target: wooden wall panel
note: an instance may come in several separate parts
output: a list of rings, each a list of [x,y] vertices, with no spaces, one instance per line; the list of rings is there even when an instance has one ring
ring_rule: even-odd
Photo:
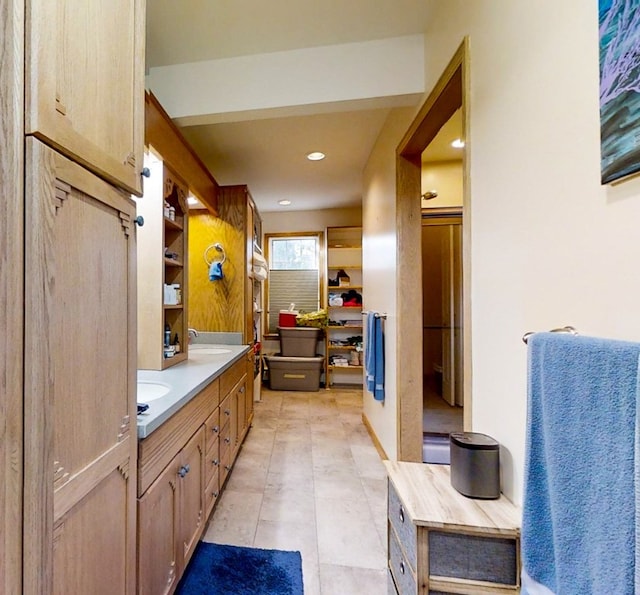
[[[0,0],[0,115],[0,178],[2,185],[1,200],[3,213],[0,219],[0,341],[0,481],[0,593],[21,593],[22,547],[22,444],[23,304],[24,236],[23,179],[24,173],[23,146],[24,82],[23,78],[24,52],[24,34],[23,21],[25,8],[23,0]]]
[[[202,331],[217,332],[244,332],[245,316],[245,294],[247,281],[245,257],[245,226],[246,192],[243,187],[220,187],[218,207],[219,217],[203,212],[192,211],[189,217],[189,327]],[[209,270],[204,258],[206,247],[219,242],[226,252],[226,260],[222,268],[224,279],[213,282],[209,281]],[[218,254],[212,248],[209,252],[210,258]]]

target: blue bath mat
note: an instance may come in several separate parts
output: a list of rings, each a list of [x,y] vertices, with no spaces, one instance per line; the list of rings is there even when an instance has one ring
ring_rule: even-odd
[[[176,591],[176,595],[303,595],[302,561],[300,552],[261,549],[200,542],[197,547]]]

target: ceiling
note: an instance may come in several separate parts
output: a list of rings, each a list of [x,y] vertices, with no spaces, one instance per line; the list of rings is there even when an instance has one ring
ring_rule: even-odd
[[[184,134],[220,185],[247,184],[260,211],[302,210],[356,206],[361,204],[362,173],[373,145],[389,113],[390,107],[355,109],[280,117],[261,115],[256,119],[181,127]],[[318,3],[307,0],[185,0],[147,0],[147,69],[162,66],[397,37],[425,33],[428,17],[428,3],[424,0],[330,0]],[[320,162],[308,162],[303,156],[313,150],[320,150],[328,156]],[[289,207],[277,205],[280,199],[291,200]]]

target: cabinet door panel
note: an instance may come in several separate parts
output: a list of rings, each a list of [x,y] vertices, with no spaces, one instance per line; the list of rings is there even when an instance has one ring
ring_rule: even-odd
[[[136,440],[130,424],[135,418],[135,269],[134,210],[132,201],[107,183],[33,139],[27,139],[26,177],[25,318],[25,491],[31,495],[25,502],[25,593],[50,594],[53,576],[76,580],[79,575],[57,571],[53,557],[54,526],[76,510],[116,470],[127,478],[124,510],[118,500],[104,504],[111,523],[129,537],[123,556],[127,588],[123,592],[133,592],[135,581],[135,489],[136,465]],[[101,534],[101,527],[86,514],[72,540],[66,539],[65,552],[75,550],[80,559],[87,543]],[[83,574],[102,576],[101,561],[90,557],[97,567],[84,566]],[[65,585],[67,592],[87,592],[74,583]]]
[[[89,3],[66,0],[28,0],[27,5],[26,48],[26,104],[25,132],[36,136],[108,180],[136,194],[141,192],[142,153],[144,141],[144,0],[93,0]]]
[[[124,518],[127,514],[128,484],[130,479],[116,469],[72,509],[55,522],[53,547],[54,567],[54,594],[67,595],[71,593],[90,593],[94,595],[109,595],[128,592],[126,564],[127,534],[124,523],[114,522],[114,518]],[[87,526],[91,526],[93,530],[87,531]]]
[[[204,425],[191,439],[183,449],[181,457],[181,469],[188,469],[184,475],[179,477],[180,487],[181,549],[180,555],[183,562],[181,568],[181,573],[192,554],[204,526],[205,519],[204,514],[205,507],[204,498],[205,487],[204,480]]]
[[[169,465],[138,501],[138,591],[139,595],[163,595],[172,591],[178,579],[177,550],[177,539],[179,523],[179,515],[177,484],[179,463],[177,459]]]

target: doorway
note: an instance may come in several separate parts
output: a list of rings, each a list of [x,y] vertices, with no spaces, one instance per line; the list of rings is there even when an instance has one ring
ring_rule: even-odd
[[[468,95],[468,39],[465,38],[398,146],[396,164],[396,218],[398,233],[398,283],[397,298],[398,328],[397,339],[398,353],[402,355],[397,367],[398,419],[398,460],[422,462],[423,458],[423,350],[414,347],[423,343],[422,325],[417,325],[415,320],[421,320],[423,308],[422,281],[422,215],[421,155],[447,121],[460,109],[462,117],[462,139],[466,138],[468,123],[467,99]],[[462,168],[463,184],[462,210],[465,218],[461,226],[462,250],[462,315],[464,323],[461,335],[463,362],[457,382],[462,387],[461,396],[463,407],[463,429],[470,430],[471,422],[470,311],[470,285],[467,281],[470,267],[468,206],[469,202],[469,166],[468,151],[465,151]]]
[[[422,209],[422,282],[423,304],[423,462],[448,463],[449,433],[463,430],[462,343],[462,211],[458,209]]]

